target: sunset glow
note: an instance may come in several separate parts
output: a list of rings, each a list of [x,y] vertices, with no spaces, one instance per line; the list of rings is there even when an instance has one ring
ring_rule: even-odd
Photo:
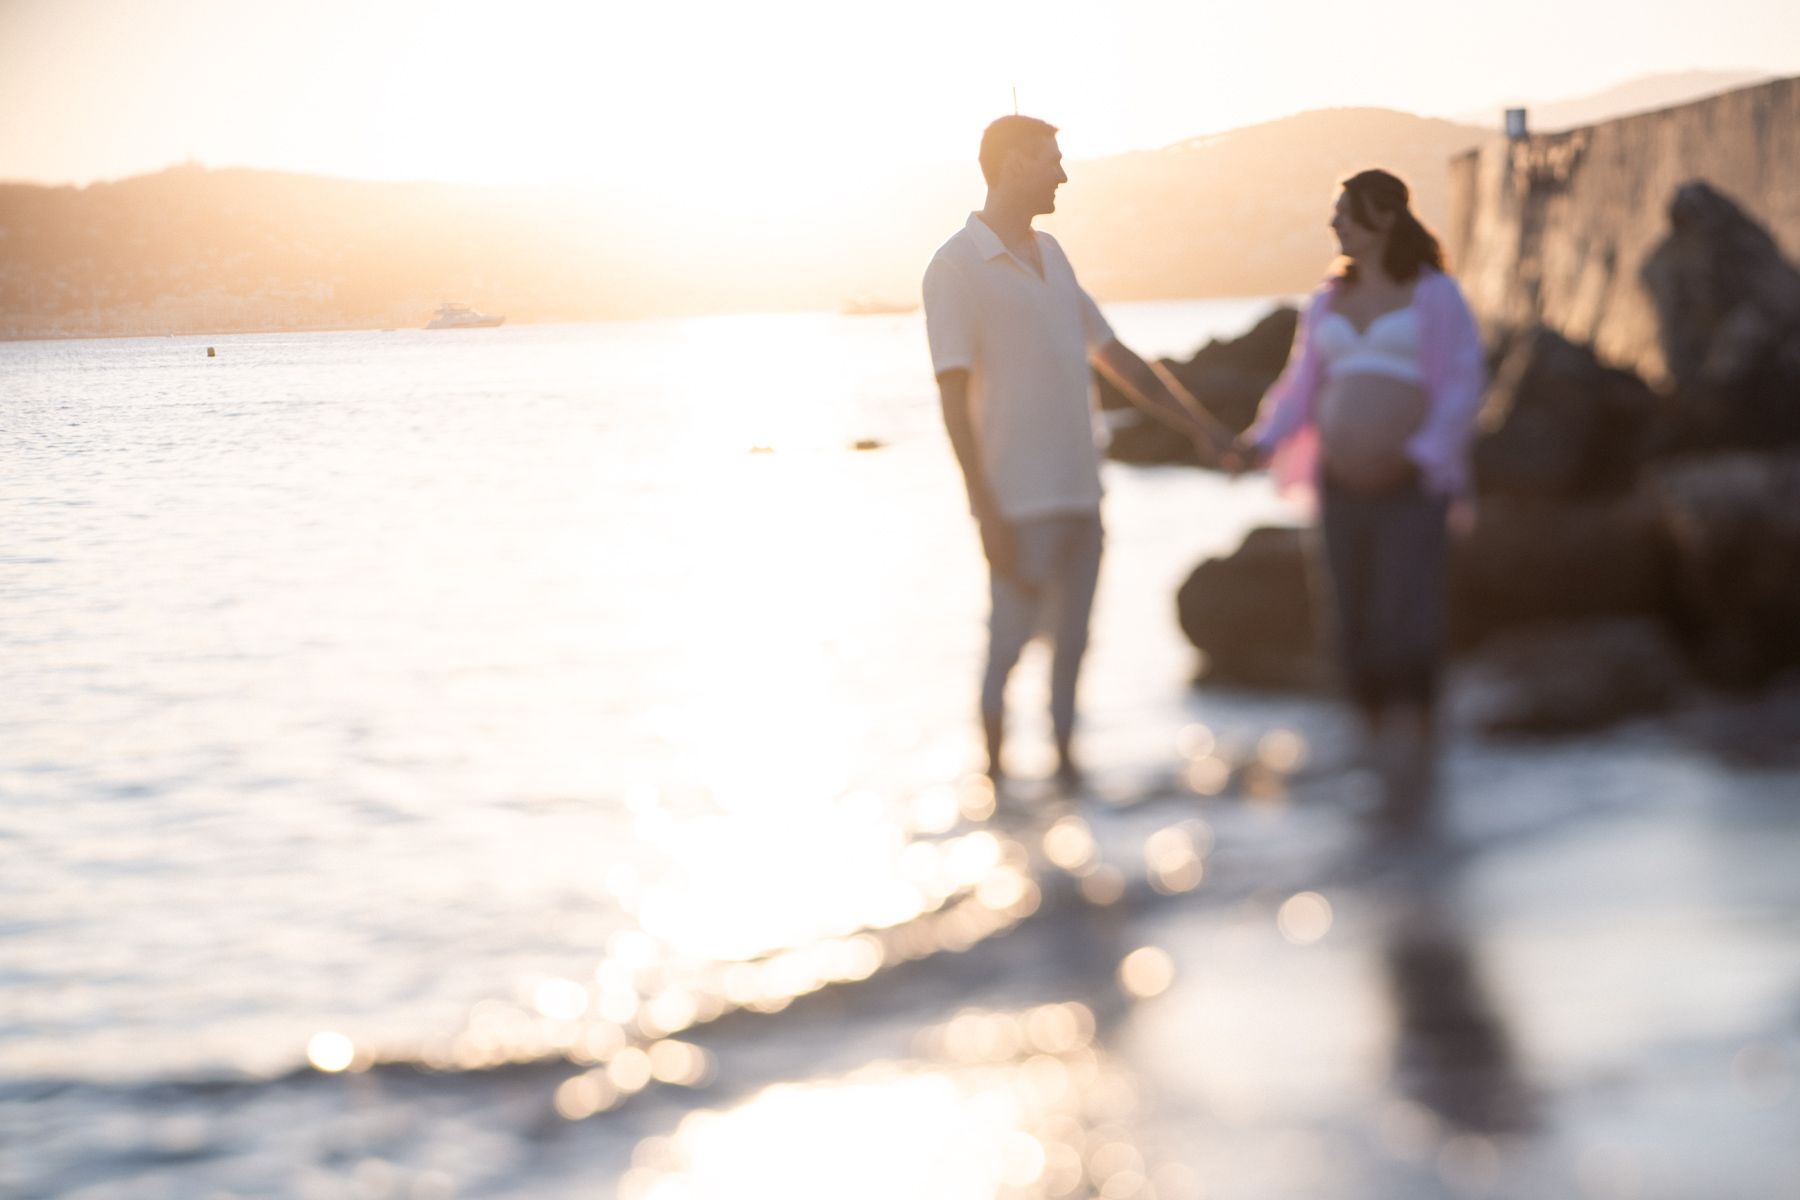
[[[106,280],[57,277],[55,303],[40,308],[28,287],[12,298],[14,330],[173,328],[286,324],[409,326],[434,303],[463,297],[522,321],[840,308],[851,303],[915,304],[920,264],[984,192],[974,153],[985,123],[1015,107],[1056,123],[1071,178],[1045,228],[1064,240],[1102,301],[1200,295],[1255,295],[1301,288],[1329,249],[1316,209],[1340,174],[1363,167],[1373,145],[1406,150],[1427,220],[1441,220],[1446,200],[1436,165],[1496,129],[1502,103],[1577,98],[1659,72],[1800,72],[1800,11],[1768,0],[1731,0],[1710,13],[1704,37],[1674,19],[1617,27],[1604,15],[1527,0],[1486,22],[1475,58],[1464,11],[1422,0],[1396,0],[1373,22],[1319,0],[1272,8],[1129,0],[1116,5],[930,0],[891,10],[800,0],[745,6],[698,0],[655,6],[530,0],[503,8],[461,0],[110,3],[105,0],[15,0],[0,7],[0,104],[20,117],[0,132],[0,181],[79,185],[188,172],[130,210],[188,214],[189,228],[146,233],[142,245],[205,245],[209,261],[179,302],[135,293],[128,309]],[[1236,224],[1250,209],[1317,240],[1277,265],[1190,237]],[[1119,275],[1119,237],[1191,243]],[[1291,119],[1312,120],[1307,132],[1221,140],[1213,136]],[[93,237],[77,257],[108,264],[139,253]],[[240,167],[298,175],[221,183],[216,174]],[[338,249],[353,271],[319,275],[311,264]],[[1158,205],[1109,230],[1107,221],[1146,200]],[[75,224],[91,234],[115,219],[91,214]],[[268,231],[243,228],[248,212],[267,213]],[[287,212],[269,208],[268,190],[287,193]],[[272,240],[288,259],[265,261]]]
[[[1710,8],[1704,31],[1668,12],[1619,27],[1608,12],[1528,0],[1483,17],[1480,50],[1472,49],[1467,11],[1425,0],[1396,0],[1376,22],[1319,0],[1280,6],[1186,4],[1149,0],[1110,5],[929,0],[890,10],[806,0],[747,6],[697,1],[655,6],[537,0],[502,7],[459,0],[238,4],[225,0],[126,6],[95,0],[15,0],[0,10],[0,99],[18,119],[0,137],[0,178],[79,183],[155,169],[191,158],[212,166],[253,165],[353,177],[499,183],[580,182],[630,188],[662,202],[704,197],[703,208],[770,212],[828,191],[831,180],[917,164],[966,162],[978,127],[1013,104],[1061,123],[1071,159],[1152,147],[1317,107],[1372,104],[1438,116],[1491,111],[1502,103],[1596,91],[1628,75],[1699,68],[1800,71],[1800,14],[1772,0],[1736,0]]]

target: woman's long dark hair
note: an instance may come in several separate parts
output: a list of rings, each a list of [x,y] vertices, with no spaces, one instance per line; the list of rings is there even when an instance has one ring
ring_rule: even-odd
[[[1389,276],[1400,282],[1412,281],[1425,266],[1441,271],[1445,270],[1445,256],[1437,239],[1411,211],[1409,189],[1398,177],[1384,170],[1369,169],[1345,179],[1341,185],[1349,201],[1349,214],[1357,223],[1370,230],[1379,230],[1377,216],[1393,216],[1382,266]],[[1346,264],[1341,276],[1348,282],[1355,282],[1357,275],[1355,261]]]

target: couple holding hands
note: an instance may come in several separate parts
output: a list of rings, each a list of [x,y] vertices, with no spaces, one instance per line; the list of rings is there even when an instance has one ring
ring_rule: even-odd
[[[1397,829],[1416,830],[1428,819],[1437,754],[1433,713],[1445,628],[1445,582],[1451,529],[1470,521],[1467,449],[1484,388],[1482,348],[1477,327],[1433,237],[1411,211],[1406,184],[1386,171],[1366,170],[1344,181],[1330,221],[1343,259],[1304,307],[1287,366],[1264,398],[1256,424],[1240,437],[1221,426],[1173,377],[1120,344],[1053,237],[1032,228],[1034,218],[1054,211],[1056,188],[1066,180],[1055,127],[1034,118],[1007,115],[986,128],[979,154],[987,201],[936,253],[924,277],[923,296],[929,344],[949,438],[964,475],[991,575],[990,641],[979,703],[991,777],[1001,779],[1005,684],[1025,645],[1040,631],[1052,639],[1051,715],[1061,780],[1072,785],[1081,778],[1073,747],[1076,687],[1101,556],[1099,453],[1094,439],[1090,369],[1104,373],[1136,406],[1193,439],[1203,461],[1235,473],[1267,465],[1281,481],[1315,488],[1334,636],[1345,689],[1361,715],[1387,799],[1381,815]]]

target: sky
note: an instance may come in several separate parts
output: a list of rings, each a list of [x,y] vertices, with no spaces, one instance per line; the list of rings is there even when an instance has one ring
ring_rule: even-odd
[[[359,178],[615,186],[690,198],[722,191],[776,205],[849,172],[865,180],[901,177],[921,165],[970,160],[982,124],[1013,106],[1057,123],[1071,160],[1155,146],[1323,106],[1376,105],[1431,115],[1469,114],[1511,102],[1579,96],[1643,74],[1694,69],[1751,69],[1800,75],[1800,5],[1788,0],[1639,0],[1631,3],[1529,0],[1480,8],[1451,0],[1360,2],[1220,0],[914,0],[877,6],[852,0],[598,0],[0,0],[0,179],[78,184],[153,171],[177,162],[268,167]]]

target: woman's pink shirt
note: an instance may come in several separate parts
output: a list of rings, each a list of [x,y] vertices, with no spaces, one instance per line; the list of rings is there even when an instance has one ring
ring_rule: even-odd
[[[1471,486],[1467,452],[1485,389],[1484,355],[1478,328],[1458,286],[1447,274],[1425,267],[1417,281],[1411,306],[1419,318],[1420,368],[1429,401],[1426,416],[1405,447],[1429,492],[1452,497],[1467,496]],[[1247,436],[1262,451],[1273,455],[1272,471],[1283,486],[1314,484],[1318,467],[1316,405],[1327,378],[1328,366],[1317,345],[1317,332],[1334,299],[1339,283],[1334,277],[1314,292],[1301,316],[1290,357],[1280,377],[1262,399],[1258,418]]]

